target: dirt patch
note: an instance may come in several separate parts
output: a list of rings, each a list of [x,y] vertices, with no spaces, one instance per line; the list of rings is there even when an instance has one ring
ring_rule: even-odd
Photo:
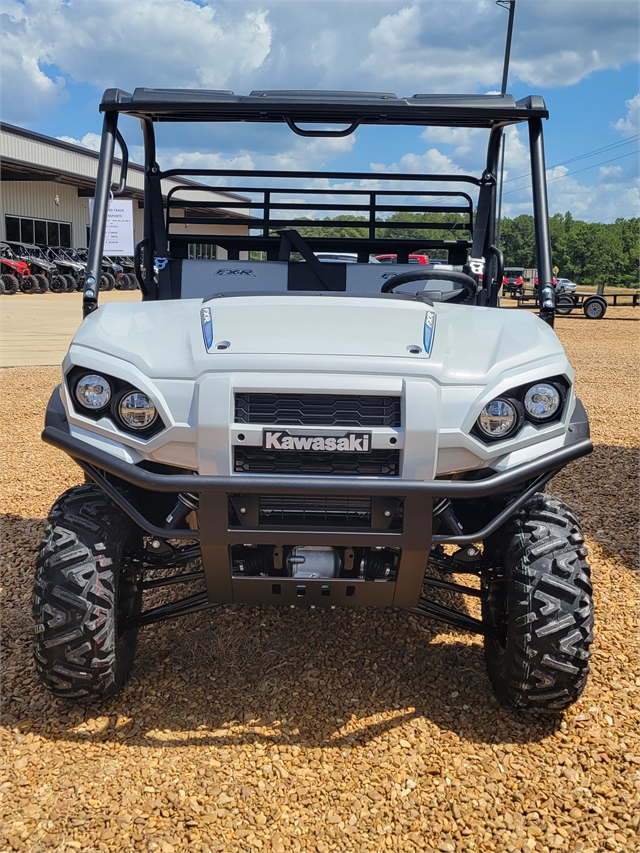
[[[596,452],[559,475],[549,490],[576,508],[585,530],[595,582],[596,638],[591,678],[580,702],[556,720],[511,714],[497,706],[486,677],[479,639],[398,611],[314,611],[228,606],[142,631],[133,676],[127,688],[112,701],[88,706],[69,705],[50,698],[36,680],[31,664],[30,592],[36,551],[49,506],[63,490],[82,480],[73,462],[39,441],[45,403],[60,374],[59,368],[31,367],[2,370],[3,463],[2,524],[5,590],[3,706],[2,849],[21,851],[319,851],[570,851],[637,851],[640,783],[640,674],[638,544],[638,313],[626,309],[593,323],[579,316],[559,318],[556,328],[576,369],[578,388],[591,420]]]

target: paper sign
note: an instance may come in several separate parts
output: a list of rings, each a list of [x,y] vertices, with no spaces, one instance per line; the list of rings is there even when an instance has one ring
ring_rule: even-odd
[[[103,255],[133,256],[134,252],[133,200],[129,199],[115,199],[109,202],[105,234]],[[90,214],[93,219],[93,199],[90,199]]]

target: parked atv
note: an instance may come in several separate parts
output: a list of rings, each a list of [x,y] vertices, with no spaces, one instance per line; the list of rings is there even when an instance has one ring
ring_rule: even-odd
[[[29,269],[29,276],[23,276],[19,283],[19,290],[26,294],[34,294],[48,292],[50,283],[57,274],[56,266],[48,261],[43,251],[39,246],[32,244],[10,243],[9,245],[17,257],[26,263]]]
[[[137,289],[137,283],[135,277],[135,272],[132,258],[121,257],[105,256],[103,261],[111,265],[113,269],[119,269],[120,272],[116,279],[116,288],[120,290],[133,290]]]
[[[61,247],[49,247],[47,254],[48,259],[55,264],[59,274],[58,279],[50,284],[50,289],[55,292],[74,292],[82,288],[83,278],[87,265],[74,260],[67,254],[68,250]]]
[[[0,243],[0,271],[2,287],[1,293],[8,295],[14,295],[18,290],[22,281],[28,279],[31,274],[28,264],[17,256],[12,248],[6,243]]]
[[[122,274],[122,267],[114,263],[103,257],[101,265],[100,288],[106,291],[113,290],[116,286]],[[79,249],[77,250],[65,250],[68,256],[81,263],[86,269],[87,257],[87,249]]]

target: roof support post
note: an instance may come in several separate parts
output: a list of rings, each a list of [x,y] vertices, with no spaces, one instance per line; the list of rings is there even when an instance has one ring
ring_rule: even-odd
[[[534,220],[539,287],[540,317],[553,327],[555,314],[555,293],[553,282],[546,175],[542,121],[539,117],[528,120],[529,132]]]
[[[491,204],[485,240],[486,248],[486,255],[490,256],[485,268],[485,283],[487,304],[493,307],[497,306],[498,294],[502,281],[494,281],[498,273],[498,265],[495,255],[489,251],[495,242],[496,204],[496,184],[491,188]],[[504,138],[502,126],[494,126],[491,130],[487,150],[486,172],[498,176],[498,167],[501,144]]]
[[[155,129],[152,121],[144,118],[141,122],[144,143],[145,159],[144,198],[144,237],[143,256],[145,296],[156,300],[158,287],[154,273],[155,255],[158,250],[157,239],[159,224],[164,228],[164,223],[157,223],[158,214],[163,217],[160,171],[156,159]],[[166,254],[166,239],[163,252]]]
[[[90,240],[83,292],[83,316],[85,317],[98,307],[98,296],[101,273],[105,234],[111,185],[118,117],[118,113],[109,111],[104,114],[98,171],[95,190]]]

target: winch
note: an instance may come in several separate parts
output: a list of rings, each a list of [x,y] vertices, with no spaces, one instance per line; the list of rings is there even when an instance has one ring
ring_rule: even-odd
[[[322,579],[338,577],[342,567],[342,563],[338,551],[332,547],[324,546],[295,546],[291,551],[286,562],[291,577],[309,579]]]

